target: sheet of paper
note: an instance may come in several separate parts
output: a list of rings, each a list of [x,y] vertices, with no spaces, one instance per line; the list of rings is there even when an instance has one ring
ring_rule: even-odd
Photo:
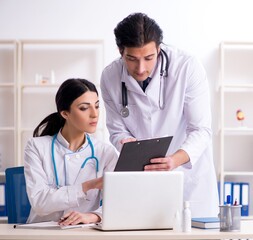
[[[43,222],[27,224],[20,224],[14,225],[14,228],[29,228],[29,229],[33,228],[37,228],[44,229],[42,228],[49,229],[47,228],[63,229],[80,228],[87,227],[95,225],[96,224],[79,224],[75,225],[61,226],[57,223],[59,222],[50,221],[48,222]]]

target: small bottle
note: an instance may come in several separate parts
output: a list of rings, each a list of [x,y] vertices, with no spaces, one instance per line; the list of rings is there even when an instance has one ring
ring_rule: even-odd
[[[184,204],[183,215],[182,224],[182,228],[183,232],[191,232],[191,216],[190,205],[189,201],[185,201]]]

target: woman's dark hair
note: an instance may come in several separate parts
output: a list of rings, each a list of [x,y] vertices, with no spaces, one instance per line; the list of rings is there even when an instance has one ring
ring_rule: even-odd
[[[71,105],[75,99],[76,99],[88,91],[94,92],[98,94],[97,90],[94,84],[84,79],[69,79],[65,81],[64,81],[59,88],[56,94],[55,101],[57,109],[57,112],[53,113],[48,116],[43,120],[41,122],[35,129],[33,133],[34,138],[35,137],[48,135],[52,136],[57,133],[63,127],[65,123],[65,119],[60,115],[61,111],[69,111]]]
[[[125,47],[141,47],[144,45],[153,41],[155,42],[157,47],[162,43],[163,39],[163,32],[155,21],[147,16],[146,14],[140,13],[134,13],[125,18],[120,22],[118,24],[114,30],[115,37],[117,46],[122,54]]]

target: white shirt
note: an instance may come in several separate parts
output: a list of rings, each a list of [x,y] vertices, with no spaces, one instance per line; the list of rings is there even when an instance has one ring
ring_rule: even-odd
[[[31,204],[31,211],[27,223],[46,221],[57,221],[66,213],[70,211],[78,211],[83,213],[88,212],[95,212],[101,216],[100,200],[102,199],[101,191],[96,189],[90,190],[84,195],[81,184],[86,181],[98,177],[102,177],[105,171],[113,171],[115,167],[118,157],[113,147],[94,138],[90,137],[94,147],[95,155],[99,162],[99,171],[96,173],[96,160],[88,160],[83,169],[80,168],[86,158],[91,156],[91,148],[87,141],[83,145],[76,153],[68,149],[69,144],[59,132],[54,144],[54,153],[56,166],[60,188],[57,189],[53,165],[51,148],[53,136],[47,136],[32,138],[29,140],[25,149],[25,160],[24,162],[26,185],[29,200]]]
[[[201,64],[194,58],[175,48],[169,48],[163,49],[168,53],[169,63],[168,77],[160,79],[160,75],[161,57],[159,57],[157,68],[153,75],[151,80],[144,93],[136,80],[129,76],[122,59],[117,59],[104,69],[101,79],[101,84],[102,96],[106,107],[107,125],[110,135],[110,140],[119,151],[121,148],[120,140],[131,137],[139,139],[152,138],[166,136],[174,136],[167,155],[173,154],[179,149],[183,149],[190,157],[191,161],[175,169],[184,172],[184,200],[190,201],[192,213],[193,217],[198,217],[217,216],[218,212],[218,197],[217,184],[212,154],[212,142],[211,115],[208,82],[205,71]],[[129,116],[125,118],[121,116],[120,112],[122,108],[122,90],[121,85],[124,81],[127,89]],[[164,104],[164,110],[160,107]]]

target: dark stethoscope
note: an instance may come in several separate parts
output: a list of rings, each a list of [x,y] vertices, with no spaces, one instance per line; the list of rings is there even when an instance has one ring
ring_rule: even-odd
[[[161,56],[161,60],[160,77],[160,82],[159,101],[159,107],[161,110],[164,109],[165,103],[165,85],[164,83],[163,89],[161,89],[161,84],[162,78],[166,77],[168,76],[169,60],[167,53],[162,49],[159,55]],[[124,119],[125,118],[129,116],[128,102],[127,89],[125,85],[125,82],[122,82],[122,103],[123,107],[121,110],[121,115]],[[160,98],[161,92],[162,90],[163,99],[162,103],[161,104]],[[165,65],[165,69],[163,68],[164,64],[164,56],[166,61]],[[163,82],[165,83],[165,81]]]
[[[91,151],[91,156],[86,158],[83,162],[79,171],[78,176],[80,172],[82,168],[83,169],[87,162],[88,161],[94,159],[96,163],[96,177],[99,170],[99,163],[97,157],[95,157],[94,151],[94,147],[90,138],[87,134],[86,136],[87,136],[88,143],[90,147]],[[52,141],[51,149],[52,155],[52,159],[54,170],[55,178],[57,189],[59,189],[60,188],[58,175],[55,161],[54,148],[55,142],[57,135],[58,134],[55,134]]]

